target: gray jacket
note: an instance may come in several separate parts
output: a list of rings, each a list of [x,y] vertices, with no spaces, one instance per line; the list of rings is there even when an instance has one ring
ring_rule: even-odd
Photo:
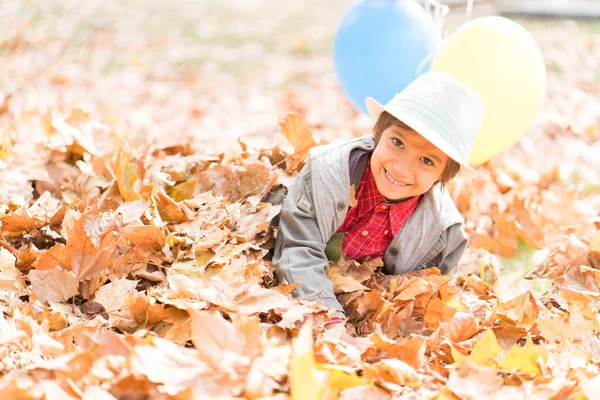
[[[325,248],[330,238],[342,224],[346,215],[350,198],[350,170],[352,149],[374,150],[374,140],[372,134],[358,138],[346,141],[336,141],[327,145],[312,148],[309,160],[291,185],[281,212],[273,260],[276,276],[290,283],[301,283],[293,292],[293,296],[323,302],[326,306],[344,312],[334,294],[333,284],[324,271],[328,264]],[[384,257],[385,272],[389,274],[401,274],[410,271],[437,266],[445,275],[457,264],[467,245],[467,238],[463,228],[464,221],[447,192],[441,189],[440,185],[436,185],[423,195],[412,215],[386,249]]]

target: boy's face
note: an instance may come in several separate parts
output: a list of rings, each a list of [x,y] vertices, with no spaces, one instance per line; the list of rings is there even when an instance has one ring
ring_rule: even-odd
[[[402,128],[395,125],[391,125],[384,130],[371,158],[371,168],[378,190],[387,200],[399,200],[423,194],[428,191],[431,187],[441,176],[448,161],[448,156],[416,132],[409,129]]]

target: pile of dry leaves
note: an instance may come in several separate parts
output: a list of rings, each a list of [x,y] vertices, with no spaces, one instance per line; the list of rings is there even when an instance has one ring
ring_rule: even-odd
[[[240,141],[241,152],[233,156],[205,156],[193,152],[188,142],[166,148],[155,143],[134,149],[122,144],[108,126],[93,120],[84,109],[76,109],[68,116],[55,115],[43,121],[41,141],[6,141],[0,144],[0,246],[0,393],[4,398],[41,399],[284,398],[305,399],[478,398],[578,399],[593,398],[600,390],[600,278],[599,193],[567,185],[559,171],[531,177],[531,170],[505,163],[478,168],[481,176],[472,182],[459,177],[450,189],[467,220],[473,244],[456,276],[442,276],[435,268],[392,278],[379,273],[380,259],[360,264],[343,258],[327,270],[349,317],[348,326],[324,327],[335,313],[315,303],[290,298],[290,287],[274,282],[272,265],[265,257],[273,245],[273,230],[268,224],[280,207],[260,201],[271,188],[290,179],[301,168],[314,139],[298,115],[288,115],[279,126],[296,149],[292,155],[277,148],[253,151]],[[539,296],[526,292],[504,299],[496,290],[502,283],[498,257],[516,254],[519,238],[532,248],[547,250],[544,259],[519,275],[520,279],[552,278],[552,289]]]

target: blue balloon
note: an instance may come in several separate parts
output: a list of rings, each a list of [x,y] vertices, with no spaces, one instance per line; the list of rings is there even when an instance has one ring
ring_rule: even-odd
[[[394,95],[402,90],[418,76],[429,70],[435,51],[439,43],[440,35],[436,26],[431,17],[423,7],[412,0],[363,0],[351,7],[345,15],[338,28],[334,43],[334,60],[336,72],[344,93],[357,109],[366,113],[365,98],[371,96],[381,103],[387,103]]]

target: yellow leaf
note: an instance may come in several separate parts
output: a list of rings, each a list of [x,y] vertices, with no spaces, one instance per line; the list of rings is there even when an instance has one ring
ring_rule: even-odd
[[[462,301],[455,297],[445,303],[447,305],[453,308],[458,312],[467,311],[468,309]]]
[[[500,354],[501,350],[493,330],[489,329],[484,333],[482,338],[476,343],[470,355],[469,356],[469,360],[473,361],[481,365],[486,366],[491,365],[491,360]]]
[[[528,336],[525,347],[520,347],[516,344],[511,348],[510,352],[499,361],[498,366],[503,369],[508,371],[517,370],[524,373],[540,375],[541,373],[538,362],[541,358],[545,362],[548,357],[548,351],[544,346],[534,345],[530,337]]]
[[[451,346],[451,354],[457,367],[461,367],[463,363],[468,360],[468,357],[464,355],[457,350],[456,350],[454,346]]]
[[[187,181],[171,187],[168,190],[168,194],[175,202],[179,202],[185,200],[191,199],[194,195],[194,191],[196,186],[197,180],[193,180]]]
[[[353,387],[357,386],[361,386],[368,385],[368,383],[365,379],[344,370],[344,367],[337,365],[322,364],[318,364],[318,369],[324,371],[328,371],[329,375],[328,382],[330,387],[340,391]]]
[[[488,329],[481,338],[475,345],[470,355],[468,357],[463,355],[452,347],[451,350],[451,354],[459,368],[465,361],[471,361],[483,366],[494,366],[494,364],[491,360],[500,354],[501,350],[493,330]]]
[[[293,342],[292,347],[292,353],[290,369],[291,393],[291,400],[320,400],[325,388],[323,381],[323,374],[318,370],[313,350],[312,327],[312,320],[309,319],[302,327],[298,335]]]

